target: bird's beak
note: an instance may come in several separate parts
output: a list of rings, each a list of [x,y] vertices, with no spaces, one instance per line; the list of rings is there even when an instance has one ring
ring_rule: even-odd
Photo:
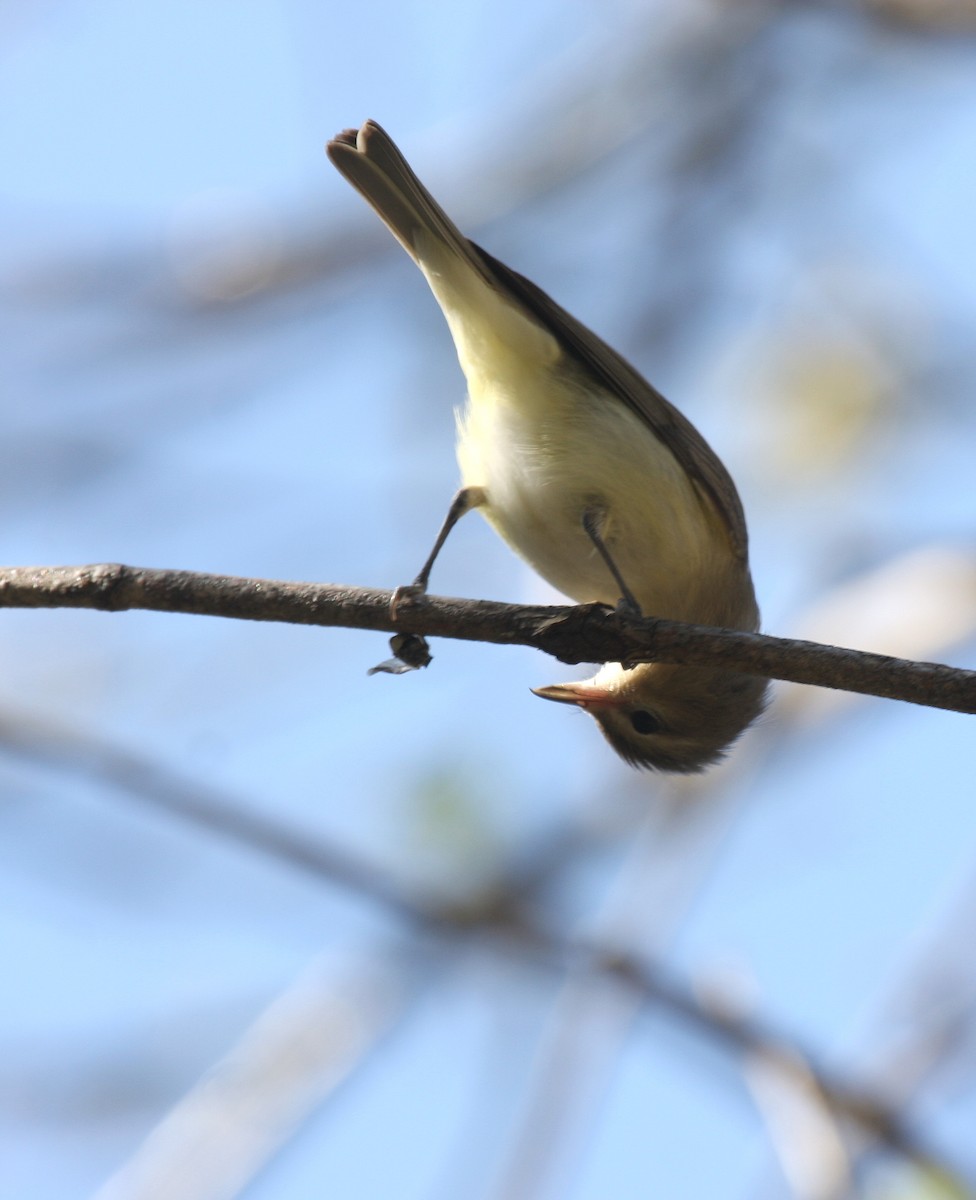
[[[542,698],[562,703],[575,704],[585,709],[592,707],[605,707],[615,704],[613,696],[607,689],[584,682],[552,685],[531,689],[534,694]]]

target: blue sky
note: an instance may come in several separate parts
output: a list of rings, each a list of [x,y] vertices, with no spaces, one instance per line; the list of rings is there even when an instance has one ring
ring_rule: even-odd
[[[465,228],[621,347],[699,423],[733,469],[749,514],[756,578],[769,631],[790,634],[839,587],[926,547],[943,547],[958,574],[914,572],[928,601],[894,614],[909,641],[934,656],[973,666],[974,642],[939,642],[947,593],[965,596],[972,549],[974,118],[973,44],[814,12],[719,36],[710,14],[655,5],[653,37],[641,6],[266,3],[49,4],[0,17],[0,203],[10,235],[0,253],[6,326],[1,552],[8,563],[111,561],[388,587],[413,576],[455,485],[452,412],[463,386],[442,320],[415,269],[326,161],[322,144],[340,128],[379,118]],[[120,749],[377,862],[407,884],[451,891],[569,826],[605,839],[561,884],[549,913],[570,927],[626,928],[633,945],[659,944],[683,978],[724,978],[756,996],[758,1011],[854,1072],[886,1044],[890,994],[973,876],[971,717],[865,700],[802,726],[776,705],[723,782],[689,795],[618,765],[583,715],[538,703],[528,688],[573,674],[527,651],[442,642],[429,672],[400,680],[364,674],[388,652],[378,636],[137,613],[7,612],[0,623],[0,704],[7,718]],[[388,1041],[251,1184],[247,1196],[457,1194],[468,1161],[486,1198],[506,1175],[559,1015],[553,978],[474,946],[419,975],[408,935],[369,906],[128,802],[96,777],[13,754],[1,762],[0,934],[9,964],[0,1017],[9,1081],[0,1091],[7,1194],[42,1199],[93,1194],[271,1002],[324,955],[334,978],[358,980],[382,963],[409,1000]],[[568,1107],[539,1196],[738,1195],[783,1181],[736,1064],[653,1016],[631,1024],[598,998],[579,1027],[591,1064],[569,1072]],[[473,516],[459,528],[433,580],[440,593],[542,601],[556,598]],[[212,304],[188,287],[215,246],[255,245],[270,263],[315,250],[318,274],[242,304]],[[935,1096],[928,1133],[972,1168],[967,1103]],[[351,271],[341,251],[362,244],[365,258]]]

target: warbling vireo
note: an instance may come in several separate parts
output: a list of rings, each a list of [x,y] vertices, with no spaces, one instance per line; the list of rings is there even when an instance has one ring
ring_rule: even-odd
[[[384,130],[370,120],[358,130],[345,130],[327,145],[330,160],[372,206],[422,270],[446,318],[468,386],[467,407],[458,417],[457,454],[463,482],[429,558],[407,593],[424,591],[435,558],[454,523],[469,509],[477,508],[508,543],[549,583],[578,602],[621,603],[632,612],[754,632],[759,618],[747,557],[747,535],[742,506],[729,473],[695,428],[618,354],[531,283],[464,237],[426,190]],[[536,689],[545,698],[577,705],[592,715],[618,753],[634,766],[681,772],[698,772],[716,760],[764,708],[766,680],[716,669],[656,663],[627,667],[608,662],[590,680]]]

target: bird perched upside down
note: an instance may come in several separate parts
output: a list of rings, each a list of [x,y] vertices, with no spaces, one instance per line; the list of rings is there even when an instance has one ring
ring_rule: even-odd
[[[696,429],[625,360],[528,280],[511,270],[462,235],[419,180],[383,128],[369,120],[358,130],[345,130],[327,145],[331,162],[374,208],[421,269],[447,321],[468,386],[467,407],[458,417],[457,453],[463,482],[427,561],[407,593],[425,591],[434,560],[452,526],[466,512],[475,508],[542,577],[577,602],[619,603],[632,613],[750,631],[758,629],[759,615],[748,564],[746,527],[741,503],[729,473]],[[593,716],[615,750],[634,766],[693,773],[715,762],[764,708],[767,680],[723,670],[658,663],[607,664],[590,680],[535,689],[544,698],[578,705]]]

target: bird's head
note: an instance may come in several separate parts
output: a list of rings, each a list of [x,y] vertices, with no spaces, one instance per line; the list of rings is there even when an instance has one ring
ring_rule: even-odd
[[[591,680],[532,689],[539,697],[579,706],[594,717],[610,744],[629,764],[639,768],[682,773],[698,773],[720,760],[738,737],[762,712],[766,704],[767,679],[708,668],[656,663],[640,664],[631,668],[609,662]]]

